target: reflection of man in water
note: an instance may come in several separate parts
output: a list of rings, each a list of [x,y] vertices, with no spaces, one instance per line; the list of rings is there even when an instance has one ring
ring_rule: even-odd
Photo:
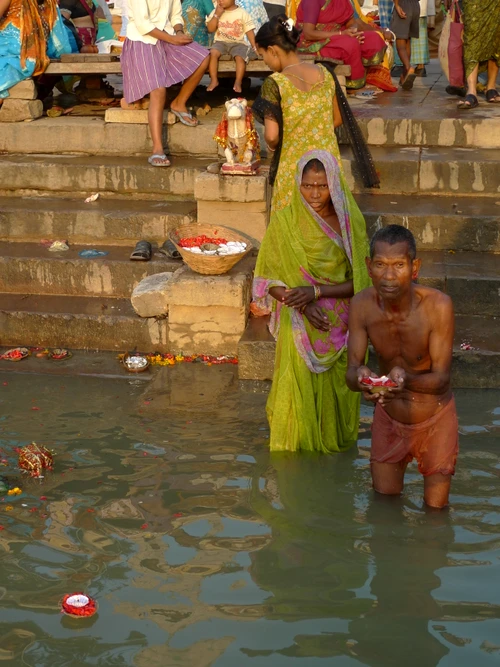
[[[371,242],[368,266],[373,286],[360,292],[352,299],[349,314],[349,332],[347,385],[354,391],[363,391],[366,400],[376,403],[372,434],[371,466],[374,489],[382,494],[395,495],[402,493],[407,464],[416,457],[420,471],[424,476],[424,500],[428,505],[439,508],[447,506],[451,481],[458,451],[458,428],[455,404],[450,385],[450,375],[454,329],[454,314],[450,298],[437,290],[414,283],[420,268],[420,260],[416,258],[415,240],[410,231],[399,225],[390,225],[376,232]],[[376,375],[364,364],[369,339],[373,345],[378,357],[381,372],[394,381],[397,386],[382,393],[369,393],[360,381]]]
[[[419,513],[402,501],[387,502],[386,498],[375,496],[366,514],[366,521],[370,528],[371,535],[367,539],[374,575],[370,583],[370,594],[375,598],[371,610],[355,619],[349,625],[350,636],[356,642],[352,650],[359,661],[370,667],[437,667],[450,651],[447,641],[440,636],[444,630],[444,620],[447,614],[460,615],[460,603],[443,600],[438,590],[441,584],[440,570],[449,566],[448,554],[455,537],[449,514],[445,512],[431,512]]]

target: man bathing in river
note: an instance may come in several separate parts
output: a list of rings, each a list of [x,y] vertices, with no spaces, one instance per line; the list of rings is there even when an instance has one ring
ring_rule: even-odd
[[[450,298],[437,290],[416,284],[421,262],[416,257],[415,239],[410,231],[399,225],[389,225],[376,233],[370,242],[370,259],[366,262],[374,285],[362,291],[353,298],[350,304],[347,384],[352,391],[361,391],[367,400],[376,404],[372,432],[371,467],[374,489],[381,494],[397,495],[402,492],[407,464],[415,457],[424,479],[424,499],[427,505],[438,508],[446,507],[458,450],[458,427],[455,403],[450,386],[450,374],[454,328],[454,314]],[[389,377],[398,386],[384,389],[379,393],[370,393],[362,382],[363,378],[378,377],[364,363],[369,339],[378,357],[381,374]]]

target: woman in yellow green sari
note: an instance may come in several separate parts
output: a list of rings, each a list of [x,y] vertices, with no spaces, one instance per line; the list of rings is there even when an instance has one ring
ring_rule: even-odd
[[[304,450],[328,453],[346,450],[356,441],[359,417],[359,398],[347,389],[345,378],[347,363],[346,343],[349,301],[352,296],[370,284],[365,262],[367,243],[365,221],[347,186],[336,157],[325,151],[310,151],[299,160],[291,204],[283,209],[273,211],[270,223],[260,249],[255,272],[253,298],[260,309],[271,313],[270,330],[277,339],[275,370],[267,410],[271,431],[270,447],[272,451],[293,451]]]

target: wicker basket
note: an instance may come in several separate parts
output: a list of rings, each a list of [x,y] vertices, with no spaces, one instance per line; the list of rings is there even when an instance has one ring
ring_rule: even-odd
[[[210,275],[219,275],[227,273],[233,267],[252,250],[252,245],[247,238],[228,228],[220,225],[196,224],[188,224],[177,228],[170,235],[170,239],[174,244],[181,255],[185,263],[194,271],[201,274]],[[178,245],[179,240],[184,238],[194,237],[204,235],[214,238],[220,237],[230,241],[238,241],[246,244],[246,250],[239,254],[221,256],[219,255],[212,255],[196,254]]]

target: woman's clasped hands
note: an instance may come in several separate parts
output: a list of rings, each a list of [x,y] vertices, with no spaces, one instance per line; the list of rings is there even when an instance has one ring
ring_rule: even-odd
[[[285,305],[299,310],[315,328],[321,331],[328,331],[331,327],[329,319],[324,313],[323,309],[316,303],[316,293],[314,287],[305,286],[307,287],[299,287],[285,290],[285,295],[283,299],[284,306]]]

